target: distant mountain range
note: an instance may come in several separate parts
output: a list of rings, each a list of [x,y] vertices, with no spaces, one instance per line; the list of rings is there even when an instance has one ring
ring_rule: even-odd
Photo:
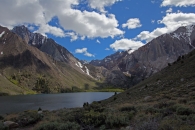
[[[178,57],[188,53],[194,49],[195,47],[195,25],[190,25],[192,26],[182,27],[178,28],[177,30],[171,33],[162,35],[152,40],[152,41],[141,47],[137,50],[131,53],[128,53],[132,51],[130,51],[118,52],[112,55],[108,56],[102,60],[94,60],[89,63],[96,66],[102,66],[112,71],[117,70],[125,73],[130,75],[131,79],[129,86],[132,86],[144,79],[159,71],[165,67],[170,63],[174,62]]]
[[[97,87],[113,86],[123,88],[128,88],[151,76],[155,73],[160,71],[170,63],[177,61],[178,57],[187,54],[195,48],[195,25],[185,27],[181,27],[171,33],[162,35],[154,39],[134,52],[128,51],[116,52],[116,53],[106,57],[102,60],[94,60],[89,63],[85,61],[81,61],[73,56],[67,49],[58,44],[52,39],[46,37],[38,33],[32,33],[24,26],[16,26],[11,31],[4,27],[0,27],[0,81],[2,85],[1,92],[12,94],[25,93],[31,92],[31,90],[48,93],[49,92],[59,92],[72,91],[73,89],[82,90]]]

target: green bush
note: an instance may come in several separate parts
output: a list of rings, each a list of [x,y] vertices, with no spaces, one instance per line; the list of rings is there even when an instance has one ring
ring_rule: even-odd
[[[107,127],[110,128],[117,128],[128,125],[130,120],[129,119],[129,115],[125,114],[127,113],[123,113],[115,114],[117,113],[113,114],[115,113],[111,113],[107,115],[106,118],[105,122]]]
[[[34,124],[41,120],[43,117],[41,114],[38,114],[38,111],[27,111],[23,113],[18,117],[17,122],[19,119],[19,121],[22,126],[26,126]]]
[[[96,127],[98,127],[104,124],[105,118],[106,120],[106,115],[104,113],[96,112],[92,110],[89,112],[84,114],[81,120],[85,125],[90,125],[88,126],[92,125]]]
[[[73,122],[68,122],[61,124],[63,123],[52,122],[47,123],[43,124],[36,129],[38,130],[80,130],[80,127],[77,123]]]

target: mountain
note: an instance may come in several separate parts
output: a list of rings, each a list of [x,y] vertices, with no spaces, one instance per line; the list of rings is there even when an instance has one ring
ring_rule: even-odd
[[[170,129],[175,130],[182,129],[186,130],[187,129],[191,130],[195,129],[194,117],[195,97],[195,49],[187,54],[175,61],[171,64],[160,71],[154,74],[150,77],[141,82],[122,93],[115,95],[110,98],[103,101],[99,104],[100,108],[98,109],[104,108],[108,109],[100,113],[101,114],[109,115],[109,113],[105,113],[105,111],[109,112],[109,109],[115,112],[115,115],[119,111],[121,112],[117,115],[123,115],[123,113],[131,113],[131,117],[127,124],[131,129],[148,129],[152,130],[163,129]],[[119,117],[124,120],[124,116]],[[94,102],[91,106],[96,104]]]
[[[190,25],[192,26],[181,27],[179,28],[175,31],[171,33],[162,35],[152,40],[152,41],[141,47],[137,50],[131,53],[127,53],[130,51],[122,52],[118,52],[110,56],[108,56],[102,60],[91,61],[90,64],[98,66],[103,66],[111,71],[116,70],[123,72],[125,74],[129,75],[131,78],[131,82],[129,83],[129,87],[134,85],[157,72],[158,72],[165,67],[170,63],[174,62],[178,57],[186,54],[193,50],[195,47],[195,25]]]
[[[102,60],[93,60],[89,63],[95,66],[102,66],[108,69],[109,70],[115,69],[113,68],[117,66],[116,65],[120,62],[123,57],[125,57],[126,54],[127,56],[127,51],[123,51],[121,52],[117,52],[111,55],[106,57]]]
[[[56,43],[53,39],[49,38],[46,37],[38,33],[33,33],[28,30],[28,28],[23,25],[21,26],[17,26],[12,29],[12,32],[16,33],[18,35],[25,41],[29,44],[36,47],[43,52],[44,52],[52,56],[55,60],[63,62],[71,63],[72,62],[78,62],[78,59],[77,59],[65,48]]]
[[[89,86],[90,88],[97,87],[96,82],[93,78],[89,76],[89,71],[86,73],[87,69],[85,66],[85,71],[82,70],[79,65],[80,63],[79,61],[66,51],[66,49],[58,45],[51,39],[46,39],[46,40],[41,47],[45,46],[46,44],[50,47],[49,45],[53,45],[54,49],[56,53],[62,48],[61,52],[54,58],[50,55],[42,51],[40,51],[38,47],[31,46],[30,44],[27,44],[25,40],[11,31],[4,27],[0,26],[0,77],[1,85],[0,93],[17,94],[21,94],[34,93],[35,91],[40,92],[46,93],[55,92],[78,91],[81,89],[84,90],[86,86]],[[67,60],[62,62],[59,58],[66,53]],[[33,36],[28,32],[26,33],[31,35],[28,36]],[[52,48],[49,52],[53,52]],[[28,39],[28,37],[25,38]]]
[[[35,47],[39,49],[41,51],[46,53],[50,56],[55,60],[60,62],[64,62],[69,64],[71,67],[84,74],[92,78],[96,78],[94,77],[93,77],[88,73],[90,73],[88,69],[85,65],[86,62],[82,61],[81,61],[73,56],[65,47],[63,47],[55,42],[53,39],[49,38],[46,37],[38,33],[33,33],[28,30],[28,28],[23,25],[19,26],[15,26],[12,30],[12,32],[13,32],[19,36],[30,45]]]
[[[84,74],[98,81],[101,81],[101,85],[99,86],[109,86],[124,87],[124,84],[126,84],[130,81],[128,81],[128,77],[123,74],[123,72],[117,70],[115,71],[111,71],[111,69],[119,60],[123,55],[118,56],[118,54],[114,54],[112,55],[116,55],[116,61],[115,61],[111,64],[113,65],[107,64],[103,67],[98,67],[91,65],[89,65],[89,63],[85,61],[79,60],[72,55],[67,49],[58,44],[53,40],[45,37],[42,35],[38,33],[33,33],[29,31],[26,27],[22,25],[23,26],[17,26],[12,29],[12,32],[16,33],[19,36],[30,45],[35,47],[39,49],[41,51],[46,53],[56,60],[56,61],[65,62],[71,65],[71,67],[72,67]],[[109,62],[109,55],[106,60],[102,63],[105,63]],[[111,81],[112,82],[107,82],[107,81]]]

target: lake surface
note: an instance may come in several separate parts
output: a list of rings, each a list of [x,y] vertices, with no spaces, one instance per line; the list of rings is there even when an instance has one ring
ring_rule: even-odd
[[[4,114],[8,113],[8,114],[17,112],[21,112],[27,110],[38,110],[39,106],[40,107],[44,110],[55,110],[63,108],[67,108],[82,107],[84,102],[86,102],[90,103],[94,101],[98,101],[109,98],[110,97],[115,94],[113,93],[115,92],[82,92],[78,93],[73,93],[53,94],[48,94],[30,95],[26,95],[12,96],[8,96],[0,97],[0,114]]]

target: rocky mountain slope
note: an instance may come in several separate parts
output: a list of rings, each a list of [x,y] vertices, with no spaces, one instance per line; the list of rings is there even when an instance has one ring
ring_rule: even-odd
[[[88,76],[86,72],[82,71],[79,66],[79,61],[70,54],[65,56],[70,59],[67,64],[67,62],[56,61],[56,59],[59,55],[55,58],[50,55],[39,50],[39,49],[28,44],[19,36],[12,32],[6,28],[0,26],[0,79],[1,85],[0,93],[17,94],[23,94],[32,93],[32,90],[39,92],[47,93],[54,92],[76,91],[79,89],[85,89],[86,84],[90,87],[97,87],[95,80],[89,76]],[[54,45],[58,49],[62,49],[59,45],[55,45],[51,39],[47,39],[47,42],[42,44],[49,44]],[[15,93],[11,93],[14,87],[16,90]],[[63,54],[63,51],[67,51],[64,48],[60,54]]]
[[[76,58],[65,48],[58,44],[53,40],[45,37],[42,35],[38,33],[33,33],[28,30],[25,26],[17,26],[13,28],[12,32],[16,33],[19,36],[30,45],[36,47],[43,52],[47,53],[49,55],[57,61],[64,62],[68,63],[69,65],[82,73],[96,80],[101,82],[101,85],[99,86],[109,86],[124,87],[124,84],[126,84],[130,81],[128,81],[128,77],[123,74],[123,72],[117,70],[113,71],[110,69],[115,66],[115,65],[120,59],[120,58],[124,56],[122,52],[120,56],[118,54],[114,54],[112,55],[116,55],[117,60],[114,62],[112,62],[112,66],[109,64],[108,64],[103,67],[98,67],[91,65],[84,61],[81,61]],[[110,60],[109,55],[102,64],[106,63]],[[107,81],[111,81],[112,82],[107,82]]]
[[[154,39],[153,40],[132,53],[129,54],[128,51],[119,53],[119,52],[105,58],[105,59],[97,61],[91,61],[90,64],[98,66],[103,66],[112,71],[117,70],[125,73],[131,76],[131,81],[129,85],[129,87],[134,85],[135,84],[148,77],[157,72],[158,72],[165,67],[170,63],[174,62],[178,57],[188,53],[189,52],[195,48],[195,25],[190,25],[192,26],[182,27],[178,28],[177,30],[171,33],[162,35]]]
[[[122,111],[131,113],[131,119],[127,124],[129,128],[134,129],[170,129],[175,130],[182,129],[186,130],[187,129],[191,130],[195,129],[194,117],[195,111],[194,112],[195,104],[195,49],[188,54],[183,56],[171,64],[155,74],[141,82],[124,92],[116,95],[106,100],[102,101],[100,106],[111,109],[111,110],[115,109],[115,113],[121,110]],[[132,115],[132,110],[134,112]],[[122,115],[122,113],[119,114]]]
[[[78,59],[73,56],[65,47],[63,47],[55,42],[53,39],[49,38],[46,37],[38,33],[33,33],[28,30],[28,28],[23,25],[21,26],[17,26],[12,29],[12,33],[13,32],[19,36],[30,45],[35,47],[39,49],[40,51],[44,52],[50,56],[52,58],[57,61],[67,63],[73,68],[85,75],[86,75],[92,78],[96,79],[96,75],[95,74],[93,78],[90,73],[88,68],[86,67],[84,63],[83,63]]]

